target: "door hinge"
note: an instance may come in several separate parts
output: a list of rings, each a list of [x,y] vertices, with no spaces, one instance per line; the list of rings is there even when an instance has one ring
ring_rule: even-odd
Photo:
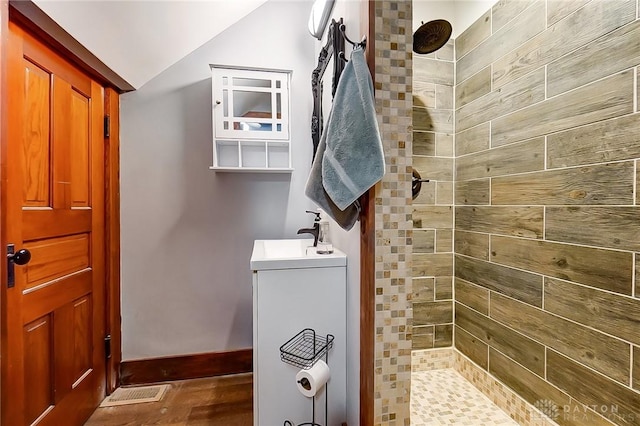
[[[108,115],[104,117],[104,138],[109,138],[110,136],[110,115],[109,117]]]
[[[105,344],[105,355],[106,359],[110,359],[111,357],[111,336],[110,334],[106,336],[104,340]]]

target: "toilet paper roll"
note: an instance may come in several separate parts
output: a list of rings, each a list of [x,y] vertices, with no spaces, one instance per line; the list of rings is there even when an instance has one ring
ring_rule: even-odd
[[[296,375],[296,381],[298,389],[303,395],[310,398],[316,395],[328,381],[330,377],[330,370],[327,364],[323,360],[319,360],[309,369],[304,369],[299,371]]]

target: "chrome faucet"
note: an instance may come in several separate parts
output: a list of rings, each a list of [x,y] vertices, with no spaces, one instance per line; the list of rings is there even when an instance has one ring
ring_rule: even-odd
[[[307,233],[314,236],[314,240],[313,247],[317,247],[320,229],[320,212],[307,211],[305,212],[316,215],[314,221],[313,228],[302,228],[297,231],[297,234],[303,234]]]

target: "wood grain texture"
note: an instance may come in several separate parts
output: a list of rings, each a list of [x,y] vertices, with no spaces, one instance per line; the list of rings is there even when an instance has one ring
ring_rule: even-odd
[[[457,206],[455,210],[455,229],[466,231],[482,232],[525,237],[532,238],[542,238],[543,234],[543,207],[535,207],[525,206],[521,207],[489,206]]]
[[[453,182],[439,181],[435,181],[436,193],[436,204],[441,205],[454,205],[454,186]]]
[[[431,132],[419,131],[413,131],[413,155],[430,156],[435,156],[435,133]]]
[[[417,205],[413,207],[412,219],[413,219],[414,228],[453,228],[453,206],[423,206]]]
[[[429,83],[453,86],[454,82],[454,66],[453,62],[437,60],[424,57],[417,55],[413,55],[413,80],[425,83]]]
[[[437,301],[435,302],[421,302],[413,304],[413,323],[418,326],[451,323],[453,322],[453,305],[452,301]]]
[[[412,280],[412,299],[413,303],[420,302],[431,302],[435,301],[435,278],[431,277],[413,277]]]
[[[494,89],[518,78],[598,38],[635,19],[635,0],[621,0],[619,1],[593,1],[569,16],[534,37],[528,37],[513,50],[493,63],[493,79]]]
[[[455,86],[455,98],[456,108],[458,109],[463,106],[476,99],[491,92],[491,67],[488,66],[463,82]]]
[[[623,250],[640,251],[640,207],[604,207],[600,206],[594,207],[546,207],[545,238],[548,240],[581,244]]]
[[[475,336],[491,347],[498,350],[538,375],[544,378],[545,360],[545,350],[544,346],[520,334],[497,322],[488,317],[468,308],[462,304],[456,303],[455,310],[455,325]]]
[[[487,149],[490,147],[490,123],[486,122],[477,126],[461,132],[456,132],[455,147],[455,151],[457,156],[463,155]]]
[[[441,133],[436,133],[436,155],[443,157],[454,157],[454,147],[453,134]]]
[[[427,230],[417,229],[413,229],[413,253],[433,253],[435,248],[435,230],[431,229]]]
[[[418,170],[422,177],[426,179],[442,181],[453,181],[453,172],[454,160],[453,158],[435,157],[429,157],[413,156],[413,167]],[[429,187],[429,184],[423,184],[423,189],[425,185]]]
[[[450,39],[446,44],[435,52],[435,56],[437,59],[449,61],[454,61],[454,40]]]
[[[418,326],[414,325],[412,328],[412,350],[423,349],[430,349],[434,347],[435,333],[435,328],[433,325],[423,326]]]
[[[545,304],[545,310],[620,338],[637,345],[640,344],[640,300],[616,295],[602,291],[546,277],[544,286]]]
[[[634,177],[633,162],[622,162],[593,165],[576,168],[554,170],[529,173],[515,176],[499,177],[492,179],[491,192],[491,203],[497,205],[580,205],[603,205],[607,204],[628,205],[633,205],[633,183]]]
[[[456,130],[461,131],[472,127],[484,122],[492,120],[509,113],[540,102],[545,99],[545,68],[541,67],[527,75],[501,87],[457,109],[455,117]]]
[[[545,29],[546,21],[544,2],[538,2],[529,8],[491,35],[465,56],[460,57],[457,62],[456,67],[456,82],[459,84],[479,71],[524,43]],[[495,75],[495,65],[494,67],[494,77]]]
[[[465,180],[490,177],[516,173],[520,173],[543,170],[545,166],[545,142],[544,138],[537,138],[526,141],[475,153],[456,158],[456,179]]]
[[[628,383],[630,370],[630,345],[622,341],[556,316],[527,304],[503,296],[496,293],[490,293],[490,318],[508,326],[518,332],[568,356],[622,383]]]
[[[635,66],[640,64],[640,21],[636,21],[622,27],[610,33],[547,65],[547,96],[551,97],[607,76]]]
[[[550,382],[570,395],[577,400],[592,407],[601,414],[608,417],[612,415],[611,410],[613,405],[617,410],[617,416],[612,417],[612,421],[619,425],[637,425],[638,408],[640,404],[640,395],[629,388],[606,378],[596,373],[574,361],[554,351],[547,351],[547,377]]]
[[[89,268],[91,264],[90,259],[90,234],[78,234],[78,235],[35,241],[24,244],[25,248],[31,251],[33,259],[24,267],[26,270],[26,281],[24,290],[35,287],[46,282],[54,280]]]
[[[492,8],[492,28],[494,32],[498,30],[515,17],[538,0],[499,0]]]
[[[434,276],[453,276],[453,254],[449,253],[423,254],[417,253],[413,255],[412,269],[413,273],[413,277]]]
[[[440,253],[453,252],[453,229],[436,229],[436,252]]]
[[[413,107],[413,124],[414,130],[421,131],[427,131],[447,133],[453,133],[454,128],[453,115],[453,111],[451,110],[428,109],[420,107]]]
[[[522,269],[619,293],[631,296],[632,276],[632,253],[616,251],[543,241],[497,236],[491,236],[491,260],[497,263]]]
[[[210,353],[129,361],[124,361],[121,365],[121,385],[127,385],[145,384],[175,380],[180,380],[252,372],[252,348],[234,351]]]
[[[435,332],[434,347],[437,348],[447,347],[451,347],[453,343],[453,324],[440,324],[435,326]]]
[[[435,278],[435,300],[453,300],[453,276],[439,276]]]
[[[491,141],[492,147],[499,146],[607,119],[631,113],[633,112],[633,76],[629,70],[606,78],[561,95],[498,118],[492,121],[491,132]]]
[[[455,39],[455,46],[456,58],[460,59],[468,53],[491,35],[492,30],[491,15],[491,11],[487,11],[480,17],[461,34]]]
[[[592,0],[547,0],[547,23],[549,27],[582,7],[586,4]]]
[[[29,349],[25,354],[25,370],[24,374],[25,380],[32,384],[29,395],[25,402],[25,416],[26,424],[30,424],[36,420],[48,407],[54,404],[53,395],[51,391],[54,387],[52,381],[54,369],[52,347],[51,343],[53,332],[53,326],[50,315],[40,318],[31,323],[25,325],[24,332],[24,343]]]
[[[468,232],[460,230],[455,230],[454,247],[455,253],[484,260],[489,260],[489,235],[482,233]]]
[[[488,346],[478,338],[470,334],[463,329],[456,325],[455,328],[455,336],[454,340],[455,348],[465,355],[482,368],[486,370],[488,366]]]
[[[436,99],[435,108],[438,109],[445,109],[452,110],[454,105],[453,86],[451,85],[443,85],[439,84],[435,86]]]
[[[469,282],[493,291],[498,292],[538,307],[542,307],[542,296],[543,280],[541,276],[496,264],[462,256],[456,255],[455,268],[455,276]]]
[[[413,105],[417,107],[435,108],[435,84],[428,82],[424,82],[417,80],[413,80]]]
[[[490,196],[490,179],[476,179],[478,180],[460,181],[455,181],[455,205],[488,205]]]
[[[456,277],[455,280],[455,299],[456,305],[461,303],[485,315],[488,315],[489,290]]]
[[[633,364],[632,371],[633,369],[632,383],[632,387],[637,390],[640,389],[640,347],[634,346],[633,349]]]
[[[631,159],[640,157],[640,115],[634,114],[607,120],[547,136],[547,168],[557,168]]]

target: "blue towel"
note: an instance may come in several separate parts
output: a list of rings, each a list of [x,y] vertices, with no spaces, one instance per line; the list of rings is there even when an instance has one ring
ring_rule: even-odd
[[[355,48],[341,75],[326,128],[326,149],[320,156],[322,160],[322,183],[326,192],[333,202],[340,210],[344,210],[355,202],[363,194],[383,177],[385,169],[384,152],[376,118],[372,80],[362,48]]]
[[[305,194],[337,222],[340,227],[346,230],[350,230],[358,219],[359,209],[356,202],[345,209],[339,209],[333,202],[324,189],[322,182],[322,157],[326,147],[326,139],[327,133],[325,130],[322,134],[308,180],[306,184]],[[329,113],[329,118],[331,117],[331,113]]]

